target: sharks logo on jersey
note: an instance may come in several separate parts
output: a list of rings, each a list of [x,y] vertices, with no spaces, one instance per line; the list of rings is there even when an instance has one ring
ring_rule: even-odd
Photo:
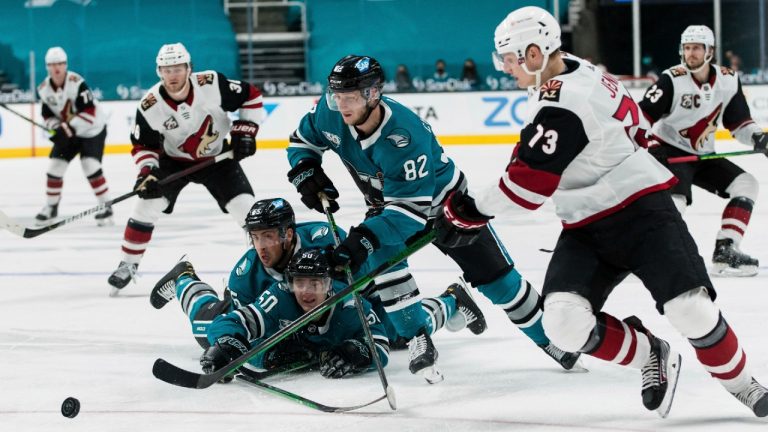
[[[250,270],[251,264],[250,260],[246,257],[238,264],[235,270],[235,272],[237,276],[241,276],[245,274]]]
[[[328,235],[329,231],[328,227],[324,226],[322,226],[312,231],[311,236],[311,240],[315,240],[324,237]]]
[[[410,144],[411,140],[410,134],[405,130],[400,128],[396,128],[385,138],[390,142],[396,147],[401,148],[408,146]]]

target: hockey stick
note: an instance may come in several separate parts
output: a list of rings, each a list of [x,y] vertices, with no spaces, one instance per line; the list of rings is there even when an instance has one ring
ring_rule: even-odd
[[[387,399],[391,409],[396,411],[396,401],[394,389],[389,384],[374,340],[361,302],[359,293],[353,293],[355,305],[371,354]],[[320,193],[319,196],[334,239],[335,246],[338,247],[341,243],[341,241],[335,219],[330,209],[330,204],[328,198],[324,193]],[[345,266],[344,270],[349,284],[353,284],[354,279],[349,266]]]
[[[162,359],[157,359],[153,366],[153,376],[165,382],[183,387],[201,389],[209,387],[231,373],[243,364],[258,354],[272,347],[285,338],[299,330],[351,294],[358,292],[369,284],[374,278],[408,257],[433,241],[435,237],[434,231],[429,231],[409,245],[402,251],[348,287],[328,298],[300,317],[239,357],[233,360],[215,372],[208,374],[202,374],[185,370],[174,365]]]
[[[715,153],[703,155],[696,155],[684,156],[668,158],[667,161],[670,164],[693,162],[705,160],[725,158],[745,155],[758,154],[766,154],[766,151],[762,150],[743,150],[745,151],[740,151],[720,153]]]
[[[9,107],[4,103],[0,103],[0,107],[1,107],[19,117],[44,130],[50,133],[51,131],[49,128],[22,114],[14,110]]]
[[[311,400],[291,392],[260,381],[252,377],[238,374],[236,377],[238,380],[277,396],[279,396],[304,406],[324,412],[331,413],[336,413],[347,412],[369,406],[383,399],[387,396],[383,395],[372,401],[359,405],[343,407],[328,406]]]
[[[25,227],[14,221],[0,210],[0,227],[12,233],[25,238],[32,238],[78,220],[86,216],[103,210],[138,194],[138,191],[135,190],[101,204],[47,226],[39,228],[35,228]],[[205,168],[225,159],[229,159],[233,157],[233,153],[231,150],[172,174],[158,181],[159,185],[164,185]]]

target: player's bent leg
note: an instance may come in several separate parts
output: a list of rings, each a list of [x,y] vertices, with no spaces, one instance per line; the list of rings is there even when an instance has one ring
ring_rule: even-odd
[[[245,219],[250,209],[253,205],[255,201],[253,194],[242,193],[231,199],[225,206],[227,211],[239,226],[244,226]]]
[[[46,204],[36,216],[36,224],[41,225],[45,225],[53,221],[58,216],[58,206],[61,199],[61,194],[63,187],[63,178],[68,166],[69,162],[66,160],[58,158],[51,158],[49,161],[49,166],[47,170],[46,191]]]
[[[716,379],[732,394],[760,417],[768,416],[768,391],[755,380],[746,362],[746,355],[742,349],[734,332],[728,324],[719,309],[712,301],[705,288],[700,287],[681,294],[664,304],[664,312],[671,323],[682,335],[686,337],[694,348],[698,359],[711,376]]]
[[[534,289],[529,282],[523,279],[516,269],[512,268],[504,275],[489,283],[476,286],[478,290],[494,304],[502,308],[512,323],[516,326],[539,346],[547,346],[550,341],[545,334],[541,321],[542,317],[541,299],[538,292]]]
[[[108,282],[112,288],[110,295],[114,296],[132,280],[134,280],[141,259],[151,238],[154,227],[162,212],[168,206],[168,201],[164,198],[159,198],[148,200],[141,199],[137,202],[132,215],[126,226],[122,247],[122,257],[117,269],[108,277]]]

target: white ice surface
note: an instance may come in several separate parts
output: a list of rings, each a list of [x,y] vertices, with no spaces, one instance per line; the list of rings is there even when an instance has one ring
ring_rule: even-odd
[[[98,228],[90,217],[30,240],[0,231],[0,431],[373,431],[632,430],[717,431],[766,430],[768,422],[756,418],[703,371],[690,346],[655,309],[650,296],[632,276],[615,290],[604,308],[619,318],[633,314],[682,353],[683,366],[674,406],[667,420],[645,410],[640,402],[640,372],[587,358],[588,374],[571,374],[563,372],[481,295],[476,296],[489,321],[489,330],[480,336],[442,331],[434,337],[445,381],[432,387],[407,371],[407,353],[394,352],[386,373],[396,392],[399,409],[392,413],[384,401],[351,414],[324,414],[239,384],[217,385],[205,390],[181,389],[156,380],[150,370],[157,357],[196,371],[200,349],[191,337],[189,324],[175,301],[159,311],[149,306],[148,295],[155,281],[186,252],[202,278],[218,288],[246,247],[245,238],[202,187],[193,184],[183,192],[173,215],[162,217],[142,263],[139,284],[130,284],[119,298],[109,298],[106,280],[119,261],[123,229],[134,202],[117,204],[115,227]],[[739,337],[757,378],[768,384],[768,312],[767,272],[764,265],[756,278],[713,279],[719,294],[718,303]],[[550,201],[541,210],[516,218],[498,218],[494,222],[523,275],[540,289],[550,255],[538,249],[553,249],[560,227]],[[28,225],[43,203],[46,158],[0,160],[0,210]],[[360,404],[383,394],[376,373],[333,382],[312,374],[270,380],[275,384],[328,405]],[[243,163],[259,198],[284,196],[293,202],[299,220],[323,220],[323,216],[305,209],[285,177],[288,167],[283,151],[261,151]],[[509,146],[446,147],[475,187],[494,183],[509,159]],[[763,187],[742,249],[764,261],[768,261],[766,175],[768,160],[761,156],[746,156],[733,160],[755,174]],[[686,219],[708,264],[725,201],[697,189]],[[413,272],[424,295],[437,295],[460,274],[456,266],[431,246],[410,259]],[[336,157],[326,157],[325,166],[341,191],[339,224],[347,228],[363,218],[363,200]],[[76,160],[67,172],[60,215],[76,214],[94,205],[94,199]],[[106,156],[104,166],[112,197],[131,190],[136,172],[129,155]],[[83,407],[74,420],[60,415],[60,404],[68,396],[78,397]]]

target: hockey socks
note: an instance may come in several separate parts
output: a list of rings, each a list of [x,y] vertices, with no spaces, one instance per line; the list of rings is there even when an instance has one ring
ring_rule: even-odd
[[[130,263],[138,263],[141,259],[151,238],[155,225],[143,223],[131,218],[129,219],[124,232],[124,238],[122,246],[122,250],[124,255],[123,260]]]
[[[739,245],[747,228],[751,215],[753,209],[754,203],[751,199],[744,197],[733,197],[728,203],[722,215],[721,228],[717,235],[718,240],[726,238],[733,239],[735,246]]]
[[[548,345],[550,341],[544,332],[542,325],[543,310],[539,293],[514,269],[491,283],[477,286],[478,290],[496,305],[500,306],[504,310],[508,317],[518,328],[538,345]]]
[[[740,346],[736,336],[721,314],[715,327],[709,334],[700,338],[688,340],[695,349],[697,358],[711,376],[718,380],[729,392],[734,393],[742,390],[751,383],[751,374],[746,366],[746,355]]]
[[[648,361],[651,347],[650,341],[647,335],[638,329],[608,314],[602,312],[597,315],[597,322],[587,342],[581,351],[597,358],[613,363],[638,369],[642,368]]]
[[[215,317],[227,311],[221,310],[221,306],[229,306],[220,302],[216,292],[207,284],[191,277],[188,275],[183,275],[176,280],[176,296],[181,306],[182,310],[188,317],[192,326],[193,335],[203,347],[207,347],[208,343],[207,339],[208,327]]]
[[[87,178],[99,203],[103,203],[109,200],[108,187],[106,180],[101,169],[100,169],[93,174],[86,177]]]

